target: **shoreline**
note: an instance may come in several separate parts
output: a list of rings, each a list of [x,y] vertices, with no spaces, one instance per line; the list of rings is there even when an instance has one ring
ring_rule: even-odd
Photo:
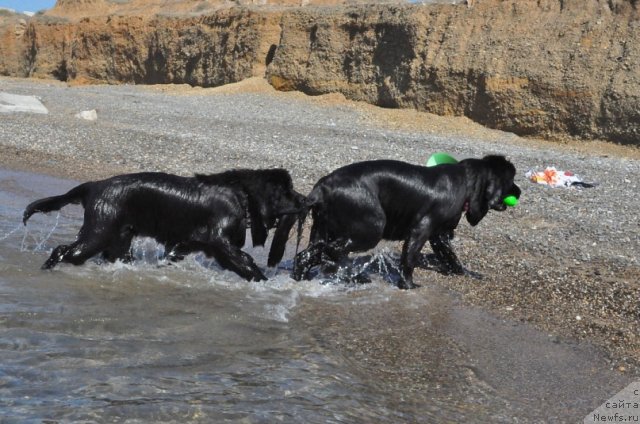
[[[490,214],[476,229],[460,223],[454,245],[465,266],[485,276],[480,282],[466,277],[447,277],[428,270],[416,270],[417,283],[451,292],[463,302],[487,311],[501,319],[525,323],[556,337],[590,343],[608,353],[611,369],[628,376],[640,374],[640,303],[640,265],[636,257],[640,235],[636,212],[640,207],[636,175],[640,175],[640,149],[603,143],[571,141],[562,144],[523,138],[478,126],[464,118],[444,118],[413,111],[387,110],[345,100],[339,96],[308,97],[298,93],[280,93],[256,80],[212,89],[199,89],[183,86],[94,86],[70,87],[60,82],[1,78],[0,91],[35,94],[50,108],[49,116],[6,114],[0,122],[0,167],[81,180],[101,178],[114,174],[144,170],[159,170],[176,173],[211,172],[237,167],[284,167],[291,170],[296,188],[305,194],[319,177],[337,167],[353,161],[386,157],[415,162],[428,158],[428,152],[445,150],[460,158],[498,152],[512,158],[518,169],[517,183],[523,190],[523,203],[510,212]],[[547,164],[573,171],[599,184],[595,189],[550,189],[532,184],[523,177],[526,168],[538,168]],[[76,111],[97,108],[99,120],[87,123],[74,117]],[[399,316],[407,313],[398,303],[388,313]],[[402,334],[411,339],[411,330],[398,330]]]

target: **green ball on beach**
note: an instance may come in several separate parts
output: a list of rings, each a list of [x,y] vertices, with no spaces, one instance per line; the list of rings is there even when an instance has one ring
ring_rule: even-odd
[[[507,196],[503,199],[503,203],[508,206],[513,207],[515,207],[518,203],[518,199],[513,195],[509,195],[511,196]]]
[[[458,162],[458,161],[447,153],[440,152],[432,154],[428,160],[426,164],[427,167],[430,167],[442,164],[454,164]]]

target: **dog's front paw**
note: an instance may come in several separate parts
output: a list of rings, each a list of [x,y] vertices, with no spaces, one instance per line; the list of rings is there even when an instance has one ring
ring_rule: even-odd
[[[260,269],[254,264],[251,267],[252,274],[253,274],[251,279],[256,282],[264,281],[268,280],[268,279]]]
[[[353,275],[348,278],[348,282],[352,284],[369,284],[373,281],[368,276],[363,273],[359,273],[354,275]]]
[[[173,262],[178,262],[183,260],[190,252],[187,247],[184,243],[178,243],[171,249],[166,253],[165,257],[168,261]]]
[[[484,278],[482,274],[469,270],[462,266],[457,267],[444,266],[442,271],[445,275],[449,276],[453,275],[464,276],[473,278],[477,280],[481,280]]]
[[[465,269],[462,275],[473,278],[473,279],[480,280],[480,281],[484,279],[484,277],[482,274],[472,271]]]
[[[290,274],[290,277],[295,281],[301,281],[302,277],[302,273],[298,270],[294,269]]]
[[[414,289],[420,287],[420,286],[416,284],[411,280],[400,279],[398,282],[398,288],[402,290],[407,290]]]
[[[449,276],[454,275],[464,275],[468,272],[464,267],[460,265],[442,264],[441,269],[442,274]]]
[[[293,269],[291,273],[291,278],[296,281],[300,281],[302,280],[304,275],[306,274],[303,266],[301,266],[297,260],[295,260],[293,265]]]
[[[166,255],[166,259],[171,262],[178,262],[184,260],[185,256],[185,255],[176,254],[173,252],[168,252],[170,253]]]
[[[46,261],[41,267],[42,270],[50,270],[54,268],[58,263],[62,261],[67,253],[70,249],[70,247],[66,245],[61,245],[54,248],[50,256]]]
[[[41,270],[50,270],[54,268],[59,261],[55,260],[54,260],[50,258],[41,266]]]

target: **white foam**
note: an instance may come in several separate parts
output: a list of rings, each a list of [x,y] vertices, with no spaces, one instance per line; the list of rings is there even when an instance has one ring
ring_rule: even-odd
[[[273,303],[268,303],[264,305],[264,310],[266,317],[279,322],[288,322],[290,313],[298,304],[300,296],[299,292],[295,291],[290,291],[285,294],[269,300]]]
[[[348,301],[354,304],[380,304],[388,301],[391,292],[398,290],[377,274],[372,275],[372,282],[368,284],[348,284],[343,281],[318,278],[307,281],[296,281],[291,278],[289,269],[277,268],[264,268],[262,261],[266,261],[267,248],[247,248],[247,252],[252,255],[267,277],[268,281],[248,282],[233,272],[221,268],[216,261],[200,253],[188,255],[183,261],[171,262],[164,259],[164,246],[149,238],[135,238],[132,243],[133,262],[127,263],[120,261],[109,263],[95,258],[86,262],[83,266],[76,266],[61,264],[56,268],[68,275],[82,280],[103,281],[109,284],[132,284],[148,282],[192,289],[219,289],[224,291],[234,299],[243,299],[253,305],[252,309],[258,318],[283,323],[288,322],[293,311],[304,298],[324,299],[339,302]],[[344,272],[363,272],[369,267],[380,265],[382,273],[391,272],[383,267],[386,262],[381,258],[392,255],[387,249],[382,249],[369,256],[362,256],[354,261],[353,270]],[[41,235],[36,237],[37,246],[43,246],[55,228],[55,224],[43,239]]]

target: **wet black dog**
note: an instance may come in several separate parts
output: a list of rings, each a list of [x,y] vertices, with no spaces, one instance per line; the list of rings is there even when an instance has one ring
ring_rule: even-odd
[[[269,228],[276,228],[268,259],[268,266],[275,266],[282,258],[289,233],[297,218],[294,212],[302,208],[304,197],[294,191],[289,173],[282,169],[264,170],[232,170],[218,174],[184,177],[162,173],[141,173],[116,176],[105,180],[84,183],[72,189],[66,194],[37,200],[26,207],[23,218],[25,224],[33,213],[58,210],[69,203],[82,203],[85,210],[83,223],[75,243],[57,246],[42,268],[49,269],[61,261],[79,265],[94,255],[101,254],[107,261],[128,260],[133,236],[151,236],[164,245],[169,257],[178,258],[191,252],[202,251],[208,256],[214,257],[223,268],[231,270],[248,280],[265,280],[266,278],[250,256],[241,250],[245,242],[246,230],[250,225],[253,245],[264,245]]]
[[[398,161],[386,160],[361,162],[343,167],[320,179],[307,198],[307,207],[312,210],[313,223],[308,247],[296,256],[292,277],[297,280],[308,278],[310,269],[318,264],[334,266],[351,252],[370,250],[381,240],[403,240],[400,288],[414,288],[412,277],[422,246],[429,241],[437,258],[446,265],[450,273],[461,274],[466,272],[449,243],[463,213],[472,226],[477,225],[491,208],[501,212],[507,208],[502,199],[509,195],[520,196],[520,188],[514,184],[515,167],[502,156],[488,156],[482,159],[468,159],[455,164],[445,164],[433,167],[424,167]]]

